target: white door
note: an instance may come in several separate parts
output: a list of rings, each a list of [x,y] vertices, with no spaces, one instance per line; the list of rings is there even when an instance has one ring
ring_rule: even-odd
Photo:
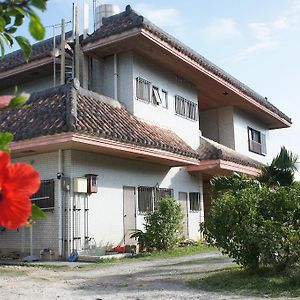
[[[183,229],[182,233],[185,239],[189,238],[188,223],[188,194],[185,192],[179,192],[178,196],[180,205],[181,205],[183,214]]]
[[[136,194],[135,187],[125,186],[123,188],[123,215],[124,237],[124,244],[127,245],[132,245],[136,244],[136,240],[134,238],[130,238],[131,233],[132,235],[132,230],[136,228]]]

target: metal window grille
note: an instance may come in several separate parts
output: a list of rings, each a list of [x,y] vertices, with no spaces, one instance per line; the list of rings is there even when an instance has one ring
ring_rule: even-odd
[[[139,213],[144,213],[148,212],[153,211],[156,202],[162,198],[167,197],[173,197],[173,189],[165,188],[158,188],[141,186],[139,187],[138,188],[138,209]]]
[[[50,179],[52,180],[42,180],[41,183],[40,188],[38,192],[31,196],[31,200],[34,204],[43,209],[45,209],[54,208],[55,190],[55,183],[54,179]]]
[[[150,102],[150,93],[151,83],[148,81],[139,77],[137,77],[136,80],[136,97],[141,100],[148,102]]]
[[[176,95],[175,98],[175,110],[176,114],[177,114],[192,120],[197,120],[197,115],[198,117],[197,110],[197,104],[180,96]]]
[[[200,211],[200,193],[198,192],[190,192],[189,195],[190,211]]]
[[[155,201],[160,200],[162,198],[169,197],[173,197],[173,189],[165,188],[156,188],[155,191]]]
[[[162,91],[162,105],[164,108],[168,108],[168,95],[167,91],[163,90]]]
[[[149,187],[141,186],[139,187],[138,188],[138,210],[140,213],[144,213],[148,212],[153,211],[153,201],[154,189],[153,187]]]

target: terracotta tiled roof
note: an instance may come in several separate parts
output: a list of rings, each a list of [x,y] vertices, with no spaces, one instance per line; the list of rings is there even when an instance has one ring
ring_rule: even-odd
[[[132,144],[148,148],[153,148],[170,152],[180,155],[193,158],[199,158],[198,154],[173,132],[159,127],[148,124],[138,119],[126,110],[115,100],[83,89],[76,84],[71,83],[66,85],[60,86],[32,94],[26,105],[21,109],[14,109],[0,112],[0,132],[8,131],[14,134],[14,140],[19,141],[41,136],[46,136],[66,132],[80,133],[101,138]]]
[[[221,159],[227,161],[229,161],[246,166],[257,168],[260,168],[262,165],[262,163],[252,159],[245,155],[241,154],[238,152],[230,148],[220,144],[214,141],[204,137],[200,137],[200,147],[199,152],[201,161],[202,160],[214,160]]]
[[[146,30],[157,36],[163,41],[167,43],[174,48],[198,63],[207,70],[211,72],[232,85],[246,95],[252,98],[259,103],[275,113],[290,123],[291,123],[291,119],[272,104],[265,98],[220,68],[201,55],[178,40],[155,25],[141,15],[136,12],[128,5],[125,11],[107,18],[103,18],[103,25],[90,36],[83,40],[83,44],[96,41],[100,39],[127,31],[134,28],[141,28]]]
[[[53,56],[53,38],[49,38],[49,39],[36,43],[32,45],[32,51],[31,55],[29,59],[29,63],[45,57],[49,57]],[[0,73],[14,68],[24,64],[26,63],[24,57],[23,52],[22,50],[18,50],[8,54],[2,59],[0,57]],[[61,40],[60,36],[56,36],[56,42],[57,48],[61,47],[60,46],[60,40]],[[72,36],[72,32],[71,31],[67,33],[66,34],[66,38],[70,38]]]

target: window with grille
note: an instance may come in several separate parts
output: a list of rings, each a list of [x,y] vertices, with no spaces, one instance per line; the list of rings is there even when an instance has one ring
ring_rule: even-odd
[[[145,213],[149,212],[153,210],[153,203],[154,189],[153,187],[149,187],[141,186],[139,187],[138,188],[138,209],[139,213]]]
[[[146,102],[150,102],[150,99],[151,83],[148,81],[139,77],[137,77],[136,80],[136,97],[140,100],[142,100]]]
[[[190,211],[200,211],[200,193],[198,192],[190,192],[189,195]]]
[[[155,204],[155,202],[161,199],[162,198],[169,197],[173,197],[173,189],[165,188],[158,188],[141,186],[139,187],[138,188],[138,212],[140,213],[144,213],[148,212],[153,211]]]
[[[249,151],[262,155],[266,155],[267,154],[266,145],[266,135],[261,132],[252,128],[248,127],[248,135],[249,147]]]
[[[155,199],[156,201],[161,199],[162,198],[169,197],[173,197],[173,189],[165,188],[156,188],[155,191]]]
[[[197,104],[180,96],[176,95],[175,98],[175,113],[186,118],[193,120],[197,120],[198,114]]]
[[[162,91],[162,95],[161,99],[162,101],[162,105],[164,108],[168,108],[168,95],[167,91],[163,90]]]
[[[38,192],[31,196],[31,200],[34,204],[43,209],[49,209],[54,208],[54,203],[55,195],[54,190],[55,192],[55,181],[56,180],[53,179],[49,180],[42,180],[41,183],[40,188]]]

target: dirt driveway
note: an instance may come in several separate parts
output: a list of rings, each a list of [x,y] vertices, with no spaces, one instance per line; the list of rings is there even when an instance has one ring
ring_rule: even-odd
[[[40,300],[45,299],[91,299],[95,300],[120,299],[133,299],[137,300],[152,299],[241,299],[241,296],[223,295],[193,289],[186,282],[195,276],[200,273],[218,269],[231,264],[230,260],[215,253],[209,253],[170,259],[144,260],[133,260],[107,265],[101,265],[97,267],[94,265],[86,265],[82,268],[79,268],[74,265],[49,269],[38,267],[24,267],[8,266],[0,268],[0,300],[13,299],[36,299]]]

